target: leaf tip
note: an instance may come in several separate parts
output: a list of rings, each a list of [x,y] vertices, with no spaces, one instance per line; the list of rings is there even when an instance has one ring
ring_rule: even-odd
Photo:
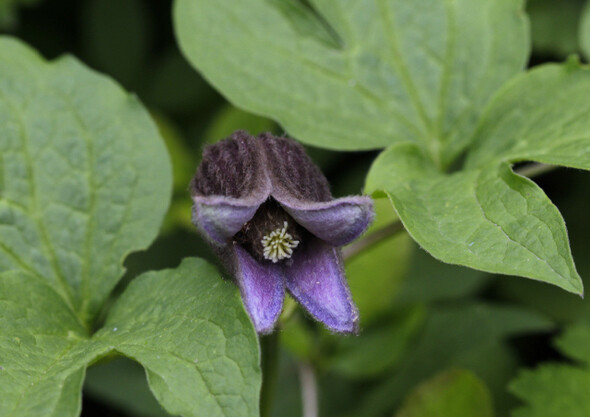
[[[582,279],[576,273],[575,277],[575,281],[572,281],[571,288],[570,292],[571,292],[578,295],[583,299],[584,299],[584,287]]]

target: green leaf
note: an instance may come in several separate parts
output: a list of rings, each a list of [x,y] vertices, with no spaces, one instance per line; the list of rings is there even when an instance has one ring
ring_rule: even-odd
[[[123,272],[122,261],[126,254],[149,244],[158,230],[170,196],[172,180],[167,152],[151,119],[140,104],[107,79],[88,70],[71,57],[48,63],[15,39],[0,38],[0,138],[0,352],[0,389],[2,396],[0,415],[72,417],[80,413],[80,393],[86,365],[116,350],[139,361],[146,367],[151,387],[158,400],[173,414],[219,416],[257,416],[260,383],[259,354],[255,332],[242,306],[235,286],[221,280],[218,273],[202,260],[187,260],[177,269],[145,274],[134,281],[114,306],[102,331],[91,337],[88,330],[97,312]]]
[[[528,405],[512,412],[512,417],[552,417],[556,416],[583,417],[590,415],[589,387],[590,383],[590,371],[569,365],[547,364],[534,371],[523,371],[516,380],[511,383],[510,391],[518,397],[527,401]]]
[[[527,403],[524,407],[519,408],[512,413],[513,417],[547,417],[559,415],[575,417],[589,416],[590,412],[590,398],[589,394],[590,378],[590,351],[588,347],[590,340],[590,325],[586,322],[581,322],[569,328],[562,337],[558,339],[557,346],[569,356],[583,362],[583,366],[575,366],[568,364],[545,364],[534,370],[523,371],[509,386],[510,391]]]
[[[176,269],[145,273],[132,282],[113,307],[102,330],[97,333],[95,339],[111,346],[115,350],[138,361],[146,368],[150,386],[154,394],[163,407],[172,415],[193,416],[223,417],[258,416],[258,398],[261,381],[258,344],[255,332],[244,310],[236,287],[223,279],[217,271],[203,260],[188,258]]]
[[[491,397],[486,385],[475,375],[471,372],[466,370],[449,370],[441,373],[421,384],[408,396],[396,417],[490,417],[494,415]]]
[[[80,413],[81,400],[80,395],[86,365],[96,357],[107,352],[109,348],[99,342],[89,342],[86,328],[65,303],[62,298],[47,282],[29,273],[18,271],[0,273],[0,389],[2,396],[0,403],[0,415],[15,417],[73,417]]]
[[[582,16],[580,22],[579,32],[581,49],[584,53],[587,60],[590,60],[590,1],[587,1],[585,6],[582,12]]]
[[[483,115],[475,135],[478,138],[469,152],[466,164],[467,168],[480,168],[492,161],[535,161],[590,170],[590,102],[588,94],[590,90],[590,68],[582,67],[574,59],[562,65],[549,64],[538,67],[516,78],[506,85],[491,103]]]
[[[531,181],[512,172],[507,164],[497,165],[493,164],[477,169],[462,171],[452,174],[443,174],[433,168],[426,156],[415,145],[398,145],[388,149],[377,158],[367,178],[367,191],[385,190],[406,229],[415,240],[433,256],[443,261],[495,273],[524,276],[553,284],[574,293],[582,293],[582,282],[574,267],[564,222],[559,212],[540,189]]]
[[[385,415],[400,406],[402,400],[416,384],[449,367],[459,367],[472,370],[490,386],[494,385],[503,388],[495,392],[495,400],[503,400],[504,385],[510,378],[514,363],[509,361],[513,355],[510,351],[506,354],[505,341],[508,337],[533,332],[545,331],[552,328],[552,324],[542,317],[524,309],[484,304],[467,304],[433,308],[428,316],[421,336],[404,360],[391,376],[369,393],[362,401],[356,400],[354,409],[345,415],[369,417]],[[505,366],[507,360],[510,364],[507,371]]]
[[[587,322],[582,321],[574,325],[569,326],[565,332],[557,339],[556,344],[559,349],[566,355],[583,363],[588,367],[590,364],[590,322],[587,317],[583,317]]]
[[[90,324],[104,301],[123,273],[122,261],[129,252],[146,247],[155,237],[168,204],[171,190],[171,170],[166,150],[151,119],[136,98],[128,95],[109,79],[89,70],[72,57],[65,57],[49,63],[19,41],[3,36],[0,40],[0,158],[0,270],[23,270],[37,277],[58,293],[86,326]]]
[[[547,189],[566,220],[570,242],[577,269],[586,289],[590,284],[590,257],[586,256],[590,251],[590,223],[587,216],[590,211],[590,199],[584,198],[588,190],[588,175],[586,171],[570,169],[559,169],[540,177],[539,181],[547,185]],[[558,323],[572,323],[584,316],[590,316],[590,302],[580,297],[573,297],[568,293],[555,286],[541,285],[531,280],[512,279],[511,277],[495,277],[494,282],[494,294],[502,299],[512,302],[539,312]]]
[[[0,415],[39,417],[43,416],[64,417],[77,416],[80,411],[80,393],[86,365],[97,358],[115,351],[137,360],[146,368],[150,386],[159,402],[172,414],[187,416],[258,416],[258,396],[260,388],[259,351],[255,332],[242,306],[236,286],[222,280],[215,269],[202,260],[187,259],[177,269],[146,273],[133,281],[113,307],[103,328],[91,339],[84,327],[58,294],[46,282],[28,273],[12,271],[0,275],[0,380],[1,397]]]
[[[460,1],[428,0],[418,4],[397,0],[380,1],[312,2],[246,0],[220,4],[213,0],[176,0],[174,10],[175,29],[181,48],[190,61],[208,80],[237,106],[275,119],[290,133],[304,142],[334,149],[366,149],[377,148],[400,142],[414,141],[427,146],[438,159],[449,161],[466,146],[480,110],[497,88],[525,66],[529,46],[527,22],[521,2],[510,0]]]

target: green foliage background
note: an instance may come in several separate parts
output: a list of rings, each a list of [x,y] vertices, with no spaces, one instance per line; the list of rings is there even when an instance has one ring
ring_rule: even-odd
[[[589,414],[589,304],[577,296],[590,275],[589,175],[578,169],[557,169],[530,180],[511,171],[530,161],[590,169],[590,78],[585,63],[590,57],[590,1],[531,0],[525,5],[515,0],[324,2],[244,0],[240,2],[116,0],[0,1],[0,46],[0,416],[215,416],[302,415],[300,382],[303,363],[316,372],[321,416],[584,416]],[[400,217],[407,230],[347,261],[347,275],[361,314],[362,333],[355,338],[329,334],[290,303],[278,334],[278,370],[271,389],[264,387],[260,405],[260,347],[234,286],[222,279],[213,256],[191,227],[187,187],[204,145],[224,138],[236,129],[290,134],[303,142],[330,180],[335,196],[375,191],[377,215],[372,232]]]

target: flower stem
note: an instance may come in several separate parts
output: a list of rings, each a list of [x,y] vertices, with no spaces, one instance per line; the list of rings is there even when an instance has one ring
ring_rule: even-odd
[[[298,366],[301,390],[303,417],[318,417],[318,393],[316,377],[313,367],[308,363],[304,362],[300,362]]]
[[[354,242],[343,249],[343,256],[344,260],[349,260],[367,249],[391,237],[404,230],[403,225],[400,220],[395,220],[395,221],[384,227]],[[533,178],[542,175],[559,167],[559,166],[540,163],[532,163],[515,170],[516,174],[530,178]]]
[[[272,411],[273,401],[276,389],[276,382],[278,374],[278,332],[273,332],[275,333],[260,337],[261,353],[262,382],[260,400],[260,417],[269,417]]]
[[[404,230],[402,223],[398,219],[392,223],[370,234],[365,237],[354,242],[343,249],[343,257],[345,260],[349,260],[363,251],[368,248],[400,232]]]

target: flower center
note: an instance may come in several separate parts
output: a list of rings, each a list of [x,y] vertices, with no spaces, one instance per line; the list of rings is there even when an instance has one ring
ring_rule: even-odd
[[[308,232],[294,221],[284,209],[271,197],[264,203],[259,208],[251,220],[248,221],[237,234],[233,236],[233,242],[240,245],[245,249],[257,260],[261,262],[271,262],[275,263],[289,259],[292,255],[295,248],[302,245]]]
[[[291,257],[294,248],[298,247],[299,241],[294,239],[290,233],[287,234],[288,222],[284,221],[282,228],[278,228],[263,237],[261,241],[263,248],[263,255],[265,259],[270,260],[274,263],[280,260]]]

